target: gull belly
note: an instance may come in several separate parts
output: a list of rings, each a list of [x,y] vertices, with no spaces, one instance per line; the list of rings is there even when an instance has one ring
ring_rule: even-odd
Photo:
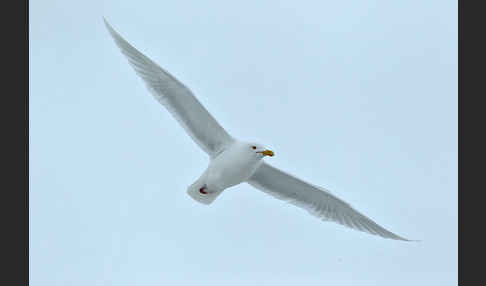
[[[206,183],[209,189],[219,190],[223,190],[246,181],[255,171],[259,167],[262,162],[258,155],[253,155],[246,152],[246,145],[236,140],[233,144],[211,161],[205,173],[206,177]]]

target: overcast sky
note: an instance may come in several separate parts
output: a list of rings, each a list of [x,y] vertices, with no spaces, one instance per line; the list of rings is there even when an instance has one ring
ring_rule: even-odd
[[[435,285],[457,285],[457,1],[162,1],[158,0],[104,1],[43,1],[30,1],[30,285]],[[102,22],[103,16],[131,43],[187,85],[214,116],[235,138],[260,142],[277,153],[268,162],[307,181],[326,188],[386,228],[402,236],[422,242],[411,243],[389,240],[318,220],[303,210],[275,199],[245,184],[228,189],[210,207],[196,203],[185,192],[206,168],[208,158],[161,105],[153,99],[112,40]]]

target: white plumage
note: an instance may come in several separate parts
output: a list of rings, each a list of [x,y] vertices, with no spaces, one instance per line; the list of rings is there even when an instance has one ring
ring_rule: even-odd
[[[105,20],[106,25],[115,42],[137,73],[144,81],[147,87],[153,95],[176,119],[191,137],[210,157],[210,162],[208,167],[198,180],[188,187],[187,193],[195,200],[204,204],[210,204],[227,188],[245,182],[279,199],[287,201],[308,211],[319,218],[336,222],[351,228],[384,237],[399,240],[407,240],[381,227],[372,220],[354,209],[350,205],[333,195],[328,191],[299,179],[272,166],[263,161],[264,156],[273,156],[273,152],[256,143],[250,143],[237,140],[228,134],[202,105],[189,89],[122,38]]]

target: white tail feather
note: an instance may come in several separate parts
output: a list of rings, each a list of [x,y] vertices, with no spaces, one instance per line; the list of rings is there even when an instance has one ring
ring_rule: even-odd
[[[220,191],[213,191],[206,188],[205,187],[204,192],[207,194],[201,193],[200,189],[205,185],[198,183],[200,182],[196,182],[187,189],[187,194],[188,192],[189,196],[200,203],[208,205],[212,203],[222,192],[222,190]]]

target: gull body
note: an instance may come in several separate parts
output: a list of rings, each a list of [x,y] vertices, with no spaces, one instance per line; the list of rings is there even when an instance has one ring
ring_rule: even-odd
[[[261,159],[265,156],[263,153],[270,150],[265,149],[260,145],[256,143],[250,143],[234,140],[230,145],[213,159],[211,159],[209,165],[199,179],[188,188],[188,194],[193,198],[199,202],[206,204],[212,203],[221,192],[228,188],[247,181],[256,170],[263,162]]]
[[[286,201],[306,210],[313,215],[325,221],[332,221],[354,229],[387,238],[398,240],[408,240],[385,229],[324,188],[313,185],[266,163],[262,158],[274,155],[273,151],[266,149],[263,145],[236,140],[230,135],[225,130],[202,105],[189,89],[148,57],[141,53],[118,34],[105,20],[105,24],[115,42],[136,72],[140,76],[151,93],[171,114],[180,124],[199,147],[209,156],[210,162],[207,168],[197,180],[187,188],[187,192],[190,197],[203,204],[210,205],[225,189],[242,183],[246,183],[278,199]]]

